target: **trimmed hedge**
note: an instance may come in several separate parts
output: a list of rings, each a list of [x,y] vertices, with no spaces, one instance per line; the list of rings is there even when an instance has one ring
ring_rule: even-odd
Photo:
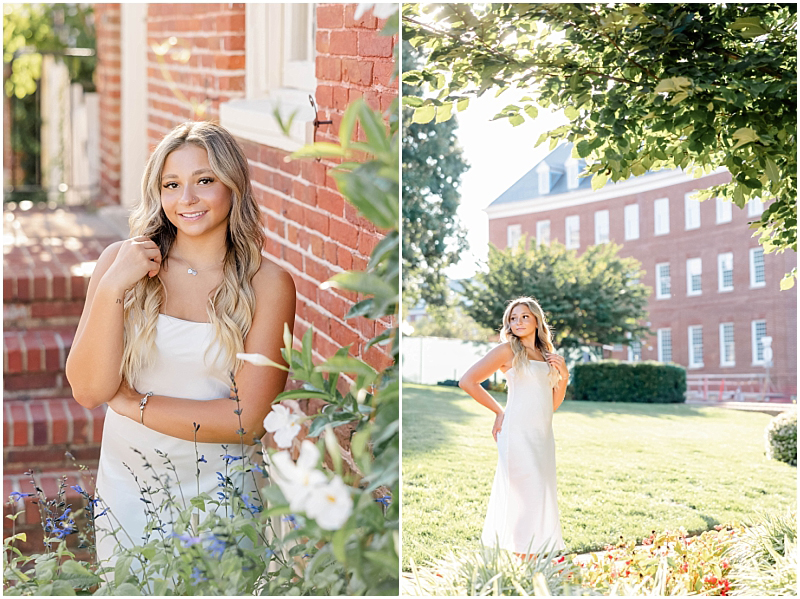
[[[678,403],[685,402],[686,382],[686,370],[679,365],[648,361],[633,363],[621,362],[614,360],[603,361],[575,364],[572,368],[569,398],[575,400],[617,402],[658,403]]]
[[[766,452],[767,458],[785,462],[793,466],[797,466],[797,412],[788,413],[788,412],[776,416],[772,419],[766,428],[765,434],[766,438]]]

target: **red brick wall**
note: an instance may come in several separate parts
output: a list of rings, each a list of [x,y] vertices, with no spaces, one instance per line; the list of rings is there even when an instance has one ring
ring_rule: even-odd
[[[121,177],[120,156],[120,103],[121,85],[120,70],[121,66],[120,45],[120,4],[94,4],[95,15],[98,62],[95,74],[97,91],[100,98],[100,193],[96,203],[103,205],[120,203],[120,181]]]
[[[733,207],[731,222],[716,224],[716,201],[710,200],[700,203],[701,225],[699,229],[685,230],[685,193],[729,180],[729,174],[723,173],[639,193],[630,194],[577,206],[515,216],[489,219],[490,242],[498,247],[507,247],[507,225],[519,224],[529,238],[535,237],[536,221],[550,219],[551,240],[565,241],[565,216],[580,215],[580,251],[594,243],[594,212],[609,209],[610,239],[623,245],[619,255],[636,257],[641,263],[645,274],[640,281],[653,289],[648,305],[650,329],[671,328],[673,361],[685,366],[689,364],[688,326],[699,325],[703,327],[703,368],[688,369],[688,374],[707,374],[764,373],[763,366],[752,366],[751,335],[751,320],[767,319],[767,335],[773,336],[774,365],[772,378],[778,388],[787,393],[796,393],[797,330],[796,325],[797,290],[779,292],[778,282],[795,265],[796,255],[792,252],[765,255],[766,287],[750,289],[749,249],[759,246],[748,223],[747,211]],[[720,367],[719,323],[734,322],[735,367]],[[734,291],[718,293],[717,254],[733,252],[734,274]],[[702,259],[702,295],[686,296],[686,260],[698,257]],[[654,236],[654,199],[669,197],[670,233],[662,236]],[[670,262],[671,298],[655,299],[655,264]],[[639,204],[639,240],[624,241],[624,205]],[[657,341],[655,335],[642,347],[642,360],[657,360]],[[628,359],[626,352],[614,352],[613,358]]]
[[[319,285],[341,270],[365,269],[370,253],[382,235],[344,200],[328,170],[336,163],[308,161],[285,162],[288,152],[240,139],[240,143],[248,158],[256,197],[263,210],[268,254],[292,274],[298,289],[296,336],[300,338],[310,325],[316,330],[315,352],[319,360],[330,356],[342,345],[353,344],[352,353],[380,369],[391,362],[382,348],[363,349],[367,341],[391,324],[388,319],[378,323],[362,318],[344,320],[344,316],[358,298],[354,294],[332,289],[322,290]],[[148,138],[151,148],[176,125],[189,119],[218,120],[220,103],[245,96],[245,4],[149,4],[148,9],[148,60],[147,64]],[[362,95],[371,107],[386,111],[397,94],[397,82],[390,81],[394,67],[393,50],[398,38],[378,35],[384,23],[368,13],[358,20],[354,18],[356,4],[318,4],[317,9],[316,57],[317,99],[320,120],[333,120],[333,124],[319,128],[316,140],[336,142],[339,123],[348,104]],[[151,46],[165,43],[173,35],[178,41],[171,49],[189,49],[189,62],[181,63],[169,52],[161,62]],[[204,105],[206,110],[197,112],[197,105]],[[360,128],[355,135],[364,138]]]

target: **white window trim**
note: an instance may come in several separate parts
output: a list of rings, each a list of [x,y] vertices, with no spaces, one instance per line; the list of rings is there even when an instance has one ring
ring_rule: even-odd
[[[639,204],[629,204],[624,207],[624,214],[625,240],[634,240],[639,239],[640,235],[639,226]],[[629,219],[629,214],[635,215]]]
[[[307,89],[291,89],[283,87],[282,78],[285,29],[282,4],[246,3],[245,28],[246,59],[245,68],[245,99],[231,100],[220,105],[220,124],[237,137],[272,147],[292,152],[313,141],[313,122],[315,115],[308,98],[315,95],[317,83],[315,78],[309,81]],[[287,137],[283,132],[272,114],[277,107],[285,121],[293,114],[295,115]],[[264,32],[265,24],[269,24],[269,32]],[[280,31],[280,35],[274,35],[275,30]]]
[[[698,362],[696,359],[694,346],[693,343],[693,333],[694,329],[700,329],[701,341],[702,344],[702,325],[692,325],[688,327],[688,332],[689,364],[689,368],[703,368],[704,366],[702,361]]]
[[[757,198],[750,200],[747,204],[747,216],[750,217],[761,216],[764,210],[764,202]]]
[[[567,249],[576,249],[580,248],[580,215],[571,215],[566,217],[565,218],[565,245]],[[573,245],[572,240],[572,235],[570,235],[570,229],[568,225],[569,222],[573,222],[577,223],[576,229],[578,237],[577,244]]]
[[[750,277],[750,288],[761,288],[766,286],[766,265],[765,258],[763,253],[763,249],[759,247],[760,248],[751,248],[749,251]],[[764,269],[764,281],[758,282],[755,281],[755,263],[754,259],[755,255],[760,249],[762,252],[762,258]]]
[[[671,298],[671,291],[672,287],[671,282],[671,266],[670,269],[670,286],[669,284],[670,290],[668,294],[662,294],[661,289],[661,272],[660,267],[664,265],[670,266],[669,262],[664,263],[658,263],[655,265],[656,273],[656,299],[667,299]]]
[[[654,201],[654,236],[659,236],[668,235],[670,231],[670,221],[669,198],[659,198]],[[664,223],[665,227],[663,231],[659,231],[658,226],[659,221],[658,216],[658,206],[665,205],[666,207]]]
[[[751,347],[752,365],[764,365],[766,361],[764,359],[760,360],[757,360],[757,350],[756,327],[757,324],[763,322],[766,329],[766,319],[760,319],[751,321]]]
[[[716,199],[716,224],[722,224],[732,222],[732,210],[733,204],[718,197]]]
[[[735,366],[735,330],[734,323],[731,322],[727,323],[719,323],[720,363],[720,367],[730,367]],[[724,326],[730,325],[734,331],[734,341],[733,345],[734,349],[733,354],[733,361],[725,361],[725,349]]]
[[[696,192],[691,192],[686,194],[685,195],[685,230],[692,230],[700,228],[701,224],[700,205],[699,201],[691,199],[691,196]],[[691,224],[689,218],[690,213],[695,213],[697,216],[697,221],[696,225]]]
[[[636,362],[641,361],[642,353],[642,349],[641,342],[631,341],[627,346],[627,362]],[[633,346],[634,343],[639,343],[639,359],[637,360],[633,359],[636,357],[634,353]]]
[[[686,274],[687,292],[687,296],[697,296],[702,295],[702,258],[691,258],[686,260]],[[692,273],[690,268],[689,263],[696,260],[700,262],[700,270],[701,284],[700,289],[696,291],[692,289]]]
[[[731,270],[732,272],[734,267],[733,262],[733,252],[726,252],[724,253],[718,254],[717,266],[718,276],[718,292],[730,292],[734,290],[734,286],[732,283],[730,287],[723,287],[723,265],[722,263],[725,256],[731,256]]]
[[[610,225],[609,210],[599,210],[594,212],[595,236],[595,244],[598,245],[604,243],[608,243],[610,240]],[[601,239],[603,224],[605,228],[605,239]],[[603,215],[604,217],[604,223],[603,220]]]
[[[670,333],[671,350],[673,349],[672,346],[671,329],[667,328],[657,329],[657,356],[659,362],[666,362],[663,358],[663,349],[664,351],[663,343],[663,339],[664,331],[669,331]],[[672,361],[672,355],[670,361]]]
[[[536,169],[538,177],[538,190],[540,195],[547,195],[550,191],[551,186],[550,183],[550,165],[543,161]]]
[[[549,246],[550,244],[550,219],[546,220],[542,220],[537,222],[536,227],[536,239],[537,247],[543,243]],[[544,225],[547,224],[547,239],[544,241],[542,241]]]
[[[507,248],[515,248],[519,242],[521,238],[522,233],[520,224],[513,224],[507,226]],[[512,237],[517,237],[513,242]]]

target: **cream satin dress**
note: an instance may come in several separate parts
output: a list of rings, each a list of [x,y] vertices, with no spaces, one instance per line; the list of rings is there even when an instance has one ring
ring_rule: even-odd
[[[514,367],[505,372],[508,385],[508,399],[501,430],[497,437],[498,463],[482,535],[482,543],[487,546],[496,546],[520,554],[540,553],[554,549],[564,549],[557,500],[555,444],[552,425],[553,413],[553,396],[549,365],[545,362],[529,360],[528,367],[518,372]]]
[[[196,443],[157,432],[108,408],[105,418],[97,479],[97,493],[102,502],[94,509],[97,514],[108,506],[110,512],[96,520],[98,560],[114,564],[117,541],[128,547],[170,534],[177,511],[198,494],[198,481],[200,491],[216,498],[220,481],[217,472],[224,473],[226,465],[222,455],[241,456],[239,443],[229,443],[227,453],[219,443]],[[156,337],[156,357],[151,366],[138,374],[133,386],[143,394],[151,390],[156,395],[200,400],[208,400],[230,397],[230,376],[219,362],[208,364],[215,359],[216,346],[206,354],[206,349],[214,344],[212,324],[190,321],[159,314]],[[144,531],[147,520],[146,510],[165,501],[167,497],[160,484],[152,478],[156,475],[168,483],[177,508],[165,507],[160,513],[164,531]],[[245,489],[252,503],[258,504],[253,475],[239,473],[233,480],[237,487]],[[261,445],[245,445],[245,453],[254,465],[264,465],[257,453]],[[256,480],[260,488],[266,480],[255,470]],[[165,453],[171,462],[169,467],[155,449]],[[121,526],[116,539],[108,532]],[[148,504],[142,501],[143,496],[154,503]],[[231,401],[231,411],[237,408],[235,402]],[[145,467],[145,460],[155,471]],[[197,455],[206,461],[198,463]],[[242,461],[231,461],[231,467]],[[150,487],[152,494],[142,491]],[[206,515],[200,511],[201,520]],[[145,408],[145,423],[148,416]]]

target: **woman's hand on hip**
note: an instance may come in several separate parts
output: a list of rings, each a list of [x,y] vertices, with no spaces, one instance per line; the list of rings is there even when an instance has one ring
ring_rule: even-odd
[[[146,236],[139,236],[124,241],[121,246],[114,261],[103,277],[103,282],[112,285],[121,290],[126,290],[131,288],[141,279],[146,276],[153,277],[157,275],[160,270],[162,259],[161,253],[156,243]]]
[[[501,431],[504,418],[504,412],[499,412],[496,417],[492,430],[492,435],[496,443],[497,441],[497,436]]]
[[[565,381],[568,378],[569,374],[566,364],[565,359],[561,355],[554,353],[550,353],[546,356],[546,360],[549,365],[556,368],[560,373]]]

